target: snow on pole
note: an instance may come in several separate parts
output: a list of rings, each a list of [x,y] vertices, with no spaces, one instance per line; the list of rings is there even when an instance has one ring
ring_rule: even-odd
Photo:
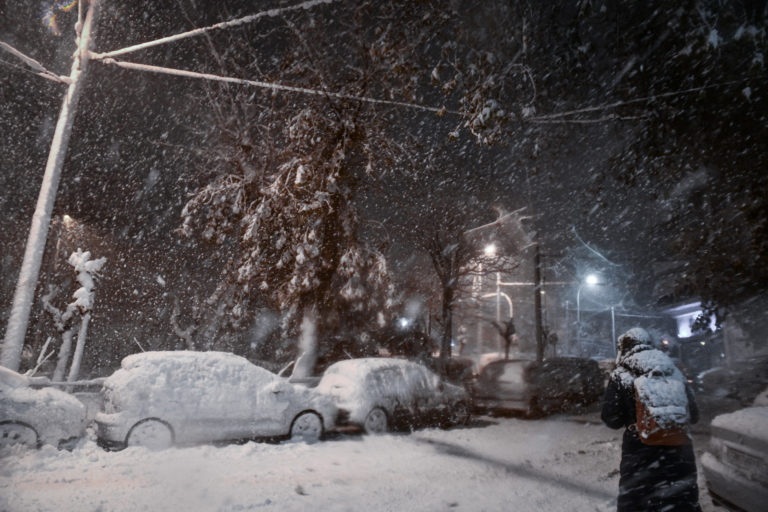
[[[0,357],[0,365],[16,371],[19,369],[24,341],[44,250],[54,202],[75,115],[77,104],[83,88],[94,21],[97,14],[98,0],[90,0],[85,21],[77,38],[77,50],[74,54],[69,86],[62,107],[53,138],[42,184],[31,226],[10,314]]]

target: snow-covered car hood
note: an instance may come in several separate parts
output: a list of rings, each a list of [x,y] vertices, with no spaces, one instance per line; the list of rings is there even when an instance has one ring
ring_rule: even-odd
[[[0,367],[0,421],[14,421],[24,423],[33,427],[37,432],[41,443],[57,446],[60,441],[81,436],[86,425],[86,407],[75,397],[63,391],[50,387],[36,389],[29,386],[29,378],[7,369]]]

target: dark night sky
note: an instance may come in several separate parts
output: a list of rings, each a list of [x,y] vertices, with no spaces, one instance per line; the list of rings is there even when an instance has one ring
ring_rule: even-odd
[[[159,327],[168,313],[168,291],[210,287],[216,275],[216,262],[174,234],[187,195],[201,183],[191,148],[196,148],[196,127],[206,119],[198,101],[206,92],[205,84],[192,80],[128,71],[93,63],[79,110],[53,215],[69,214],[86,228],[94,254],[109,257],[102,286],[112,305],[97,314],[115,316],[113,324],[95,322],[94,329],[113,330],[107,336],[130,337],[137,331],[114,333],[126,321],[141,322],[140,310],[150,310],[150,322]],[[625,188],[605,177],[611,157],[633,137],[634,124],[622,121],[590,125],[555,125],[545,133],[529,130],[522,143],[489,149],[479,148],[466,133],[460,141],[446,144],[444,136],[455,121],[424,113],[394,114],[427,145],[444,147],[458,156],[449,178],[484,204],[477,222],[493,219],[491,206],[500,204],[510,210],[524,207],[536,215],[534,224],[547,251],[560,254],[579,244],[570,230],[574,226],[581,237],[616,260],[630,263],[658,248],[638,245],[638,235],[665,214],[654,187]],[[8,64],[14,58],[1,54],[0,77],[0,208],[6,220],[2,229],[2,321],[7,315],[24,243],[64,88]],[[275,2],[217,2],[215,7],[205,2],[169,2],[105,2],[96,37],[96,51],[104,51],[255,12],[263,5],[274,6]],[[74,13],[61,13],[58,18],[62,36],[54,36],[42,24],[40,2],[8,0],[0,6],[0,38],[61,74],[68,74]],[[216,72],[204,39],[197,38],[136,53],[127,60]],[[362,215],[386,220],[391,214],[377,197],[377,187],[394,185],[400,178],[387,175],[361,195]],[[268,20],[251,30],[263,37],[272,22]],[[158,285],[158,274],[168,282],[168,289]],[[605,99],[593,96],[587,104],[600,104]],[[454,199],[458,204],[466,199],[456,192]],[[50,271],[51,261],[45,260],[43,272]]]

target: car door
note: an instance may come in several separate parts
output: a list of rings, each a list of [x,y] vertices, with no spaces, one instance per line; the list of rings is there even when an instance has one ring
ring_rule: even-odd
[[[202,384],[206,387],[201,402],[209,419],[208,423],[217,427],[212,434],[212,439],[222,440],[250,438],[252,423],[252,409],[249,404],[252,386],[259,380],[258,373],[252,372],[255,367],[244,361],[220,361],[214,368],[210,368],[211,376]]]
[[[257,371],[252,372],[251,381],[249,386],[250,394],[244,401],[250,406],[248,421],[249,431],[253,437],[265,437],[285,434],[289,430],[292,417],[292,408],[295,403],[295,388],[286,380],[256,366]]]
[[[396,366],[387,366],[373,370],[366,381],[367,392],[370,396],[372,405],[384,407],[395,423],[402,421],[410,416],[413,406],[409,387],[400,368]]]
[[[419,418],[422,422],[429,423],[437,421],[444,416],[446,407],[444,396],[444,383],[439,377],[428,369],[418,365],[414,365],[414,370],[412,373],[412,383],[416,404],[416,410]]]

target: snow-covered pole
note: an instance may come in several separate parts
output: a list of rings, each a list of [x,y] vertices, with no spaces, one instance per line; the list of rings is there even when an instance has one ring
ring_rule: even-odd
[[[97,15],[98,0],[88,0],[88,10],[82,28],[78,21],[77,49],[74,55],[70,78],[71,82],[65,96],[53,138],[43,180],[31,226],[6,331],[0,359],[0,365],[13,370],[19,370],[22,350],[47,237],[54,202],[67,149],[78,101],[84,85],[94,22]]]

